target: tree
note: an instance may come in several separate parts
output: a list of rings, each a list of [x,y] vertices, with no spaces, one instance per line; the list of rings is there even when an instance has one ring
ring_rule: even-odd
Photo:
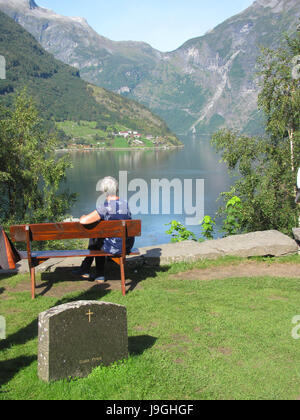
[[[166,225],[170,225],[170,228],[166,233],[172,236],[171,242],[174,243],[181,242],[189,240],[193,240],[196,241],[196,237],[194,233],[190,231],[183,225],[179,222],[174,220],[174,221]]]
[[[55,149],[57,145],[57,139],[53,133],[48,134],[43,125],[43,121],[39,118],[37,110],[32,100],[27,96],[26,89],[16,97],[12,111],[0,106],[0,159],[1,163],[0,172],[0,223],[4,225],[15,223],[34,223],[61,220],[74,202],[76,196],[67,191],[59,192],[59,188],[66,175],[66,171],[70,166],[68,158],[64,157],[58,159],[55,153]]]
[[[227,200],[237,195],[241,200],[241,205],[239,211],[239,222],[243,231],[250,231],[272,229],[277,229],[285,233],[291,233],[291,229],[298,225],[298,211],[295,201],[295,185],[296,179],[295,168],[300,167],[300,79],[293,77],[294,56],[300,56],[300,33],[295,38],[286,37],[285,45],[274,51],[264,49],[259,60],[261,89],[258,102],[260,108],[266,115],[266,136],[262,138],[256,137],[249,137],[226,129],[220,131],[213,135],[212,142],[218,152],[222,152],[222,159],[237,177],[236,181],[231,190],[222,194]],[[224,214],[226,209],[222,208],[219,213]]]
[[[300,53],[300,31],[295,38],[286,37],[286,45],[275,51],[270,49],[262,49],[263,53],[258,61],[260,68],[259,74],[262,76],[261,87],[261,91],[258,100],[259,107],[263,110],[267,118],[266,125],[266,129],[275,143],[280,141],[288,135],[290,143],[291,155],[291,167],[293,172],[295,172],[295,152],[294,148],[295,136],[300,126],[300,79],[294,75],[295,58],[299,57]]]

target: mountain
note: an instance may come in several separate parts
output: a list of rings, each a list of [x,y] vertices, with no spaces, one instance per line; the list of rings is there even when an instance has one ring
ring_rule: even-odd
[[[11,106],[16,92],[21,90],[26,86],[29,94],[34,98],[43,117],[48,120],[58,122],[73,121],[75,125],[85,121],[87,126],[92,127],[88,122],[94,122],[93,127],[99,130],[93,132],[95,139],[101,132],[104,138],[106,133],[117,130],[136,130],[142,134],[161,137],[160,142],[166,145],[171,144],[176,145],[180,143],[176,137],[170,131],[163,120],[135,101],[126,98],[102,88],[90,84],[81,79],[78,70],[55,59],[52,54],[45,51],[35,38],[12,19],[0,11],[0,55],[4,56],[6,61],[6,80],[0,80],[0,104]],[[34,1],[29,1],[28,7],[35,7]],[[19,3],[14,0],[14,4]]]
[[[127,71],[133,71],[131,78],[135,79],[134,85],[148,71],[152,69],[161,56],[161,53],[153,49],[147,43],[133,42],[114,42],[96,33],[88,24],[85,19],[77,17],[67,17],[59,15],[50,10],[38,6],[34,0],[0,0],[0,9],[29,31],[46,50],[54,54],[56,58],[79,69],[82,77],[86,77],[90,82],[106,80],[103,85],[108,89],[117,91],[128,79]]]
[[[300,0],[257,0],[243,12],[227,20],[205,35],[188,41],[175,51],[167,53],[159,52],[147,44],[135,42],[114,42],[97,34],[84,19],[65,17],[40,7],[32,0],[0,0],[0,9],[10,16],[32,33],[45,49],[64,62],[77,68],[80,72],[81,77],[90,82],[114,91],[142,103],[164,119],[170,127],[178,133],[184,133],[188,131],[209,133],[224,125],[251,133],[261,130],[261,118],[257,110],[257,101],[258,89],[254,79],[256,60],[260,52],[260,46],[271,47],[277,46],[282,38],[283,32],[295,32],[300,13]]]

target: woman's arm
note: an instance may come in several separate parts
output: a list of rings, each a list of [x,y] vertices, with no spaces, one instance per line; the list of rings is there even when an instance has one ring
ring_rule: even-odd
[[[84,225],[92,224],[97,222],[101,219],[99,214],[95,209],[95,211],[91,213],[88,215],[83,215],[80,219],[80,223]]]

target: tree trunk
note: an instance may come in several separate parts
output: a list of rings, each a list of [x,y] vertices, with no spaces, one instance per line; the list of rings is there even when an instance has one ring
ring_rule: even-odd
[[[288,131],[290,143],[291,155],[291,164],[293,174],[295,172],[294,157],[294,128],[288,130]]]

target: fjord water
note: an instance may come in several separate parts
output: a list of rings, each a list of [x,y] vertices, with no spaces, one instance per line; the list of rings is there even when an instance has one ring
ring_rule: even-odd
[[[101,178],[109,175],[119,179],[119,171],[128,171],[128,183],[134,179],[143,179],[149,187],[149,210],[151,201],[151,179],[166,179],[170,181],[174,179],[180,179],[183,185],[184,179],[193,179],[194,189],[194,196],[196,191],[196,179],[203,179],[205,188],[204,195],[204,209],[205,215],[214,216],[221,203],[217,202],[220,192],[229,190],[231,179],[228,175],[226,166],[219,162],[220,158],[210,144],[209,137],[198,137],[190,135],[185,137],[179,137],[186,147],[182,149],[163,150],[153,151],[146,150],[134,151],[80,151],[70,152],[73,168],[68,171],[67,180],[67,185],[70,191],[78,193],[78,199],[71,211],[72,217],[79,217],[83,214],[87,214],[95,209],[100,193],[96,191],[96,185]],[[137,246],[150,246],[170,242],[170,236],[165,233],[168,228],[167,224],[176,219],[185,225],[186,214],[174,215],[173,194],[171,194],[171,215],[162,215],[162,205],[159,215],[135,215],[134,218],[142,219],[142,237],[136,240]],[[201,233],[200,225],[196,226],[188,226],[186,227],[200,237]],[[196,198],[193,196],[193,205],[196,206]],[[127,197],[130,198],[134,192],[130,192]]]

